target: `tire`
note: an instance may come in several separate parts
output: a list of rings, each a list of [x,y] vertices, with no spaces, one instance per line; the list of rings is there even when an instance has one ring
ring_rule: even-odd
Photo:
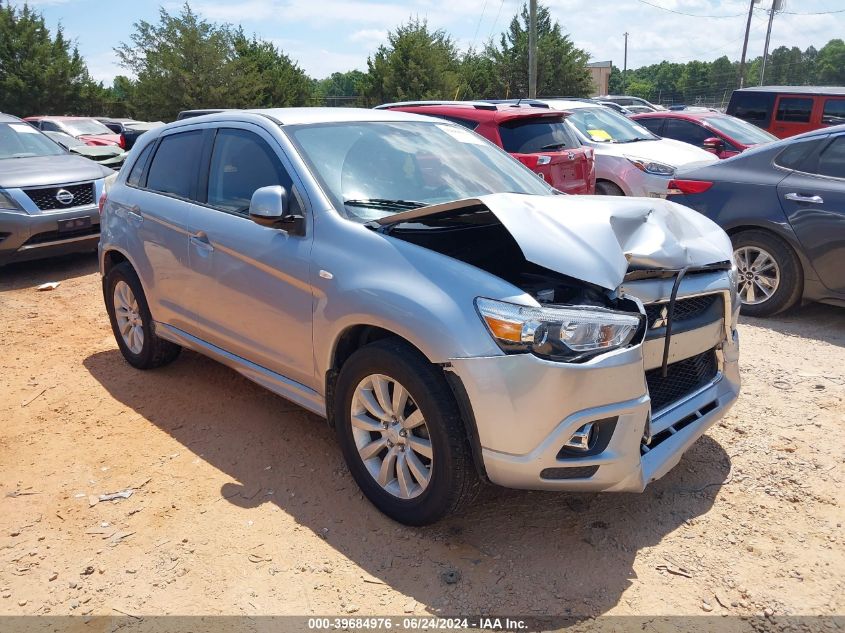
[[[597,195],[619,196],[623,196],[625,195],[621,188],[615,184],[608,181],[597,181],[596,183],[595,190]]]
[[[779,237],[762,230],[747,230],[735,234],[731,237],[734,251],[734,256],[739,272],[739,295],[742,302],[741,313],[746,316],[759,317],[771,316],[791,308],[799,301],[803,290],[803,271],[798,257],[789,245]],[[759,270],[753,263],[763,261],[765,270]],[[773,262],[774,268],[767,267],[767,257]],[[766,292],[771,292],[770,296],[766,297]]]
[[[140,282],[134,270],[128,262],[123,262],[114,266],[107,274],[104,285],[104,296],[107,310],[116,341],[121,352],[126,361],[135,368],[145,370],[162,366],[174,361],[181,351],[180,346],[160,338],[155,334],[152,317]],[[126,338],[121,331],[121,326],[129,329],[130,333]],[[121,304],[131,309],[117,308]]]
[[[398,522],[416,526],[429,524],[458,511],[474,498],[481,485],[471,457],[471,450],[457,404],[442,372],[413,347],[398,339],[382,339],[358,349],[341,368],[335,392],[336,431],[345,460],[354,479],[368,499],[382,512]],[[394,407],[403,411],[387,427],[363,406],[362,395],[368,394],[378,411],[391,418]],[[377,387],[373,381],[376,377],[384,382],[390,407],[381,407],[376,396]],[[405,389],[408,396],[407,404],[395,406],[396,385]],[[377,482],[378,464],[387,469],[386,485]],[[379,451],[366,459],[359,451],[363,447],[375,446]],[[430,462],[418,449],[428,439]],[[427,480],[417,476],[421,465],[428,476]],[[400,464],[404,464],[404,478],[400,473]],[[421,419],[422,425],[410,428]],[[394,451],[394,462],[388,456]]]

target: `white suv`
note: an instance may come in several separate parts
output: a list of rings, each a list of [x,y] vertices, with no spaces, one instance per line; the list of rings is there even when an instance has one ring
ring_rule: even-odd
[[[583,145],[594,148],[596,157],[596,190],[597,194],[651,197],[665,197],[669,181],[674,174],[676,168],[700,162],[713,162],[718,160],[713,154],[683,142],[658,137],[641,125],[607,107],[584,101],[552,99],[542,99],[533,101],[553,109],[573,112],[566,121],[574,130]]]

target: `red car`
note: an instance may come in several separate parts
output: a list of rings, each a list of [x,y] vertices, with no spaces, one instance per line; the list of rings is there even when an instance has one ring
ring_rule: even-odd
[[[111,145],[119,145],[120,137],[102,123],[93,118],[66,116],[31,116],[23,119],[43,131],[61,132],[83,141],[88,145],[96,146]]]
[[[541,108],[515,105],[473,102],[428,102],[422,101],[380,105],[378,109],[391,109],[437,117],[465,126],[504,149],[560,191],[571,194],[595,194],[595,160],[592,148],[582,147],[573,133],[563,121],[570,113]]]
[[[777,140],[775,136],[750,123],[732,116],[711,111],[658,111],[658,112],[638,114],[630,117],[658,136],[677,140],[698,146],[717,155],[721,159],[734,156],[751,147]]]

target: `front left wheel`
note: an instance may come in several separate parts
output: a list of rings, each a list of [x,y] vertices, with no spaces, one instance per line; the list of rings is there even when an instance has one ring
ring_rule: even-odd
[[[426,525],[457,511],[474,497],[480,485],[472,460],[471,451],[457,404],[441,370],[408,344],[395,339],[384,339],[365,346],[354,353],[342,367],[335,392],[336,429],[343,454],[352,475],[363,492],[378,509],[395,520],[410,525]]]

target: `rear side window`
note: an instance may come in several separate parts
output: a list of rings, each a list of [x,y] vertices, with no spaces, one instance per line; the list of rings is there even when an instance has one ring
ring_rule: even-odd
[[[776,121],[803,123],[809,122],[813,104],[813,98],[784,97],[779,100],[777,110],[776,117]]]
[[[645,118],[641,119],[636,119],[636,122],[644,127],[653,133],[657,135],[661,135],[661,129],[665,120],[664,118]]]
[[[579,143],[562,119],[534,118],[536,119],[520,119],[500,125],[500,134],[503,147],[507,152],[528,154],[546,151],[556,151],[581,147]]]
[[[845,124],[845,99],[826,99],[824,103],[822,118],[822,123],[826,125],[834,125]]]
[[[823,176],[845,179],[845,136],[837,137],[824,149],[819,157],[816,173]]]
[[[146,188],[187,199],[192,199],[197,170],[196,168],[200,160],[203,137],[201,129],[188,132],[178,133],[167,136],[162,139],[152,161],[148,174]]]
[[[245,130],[222,128],[216,134],[209,173],[207,203],[222,210],[247,215],[253,192],[262,187],[280,185],[286,189],[293,213],[299,213],[297,201],[291,186],[292,182],[278,158],[267,143],[257,135]]]
[[[788,169],[800,169],[802,165],[812,153],[816,151],[822,140],[815,137],[815,139],[794,142],[789,145],[774,159],[774,163],[778,166]]]
[[[141,153],[137,160],[135,162],[127,178],[127,184],[130,186],[137,187],[141,186],[141,181],[145,166],[152,151],[152,149],[155,143],[150,143]]]
[[[701,147],[705,139],[713,137],[713,133],[694,123],[681,119],[668,118],[666,121],[664,128],[663,136]]]
[[[732,96],[726,113],[747,121],[764,128],[768,127],[771,117],[774,100],[774,95],[770,93],[748,92],[735,91]]]

